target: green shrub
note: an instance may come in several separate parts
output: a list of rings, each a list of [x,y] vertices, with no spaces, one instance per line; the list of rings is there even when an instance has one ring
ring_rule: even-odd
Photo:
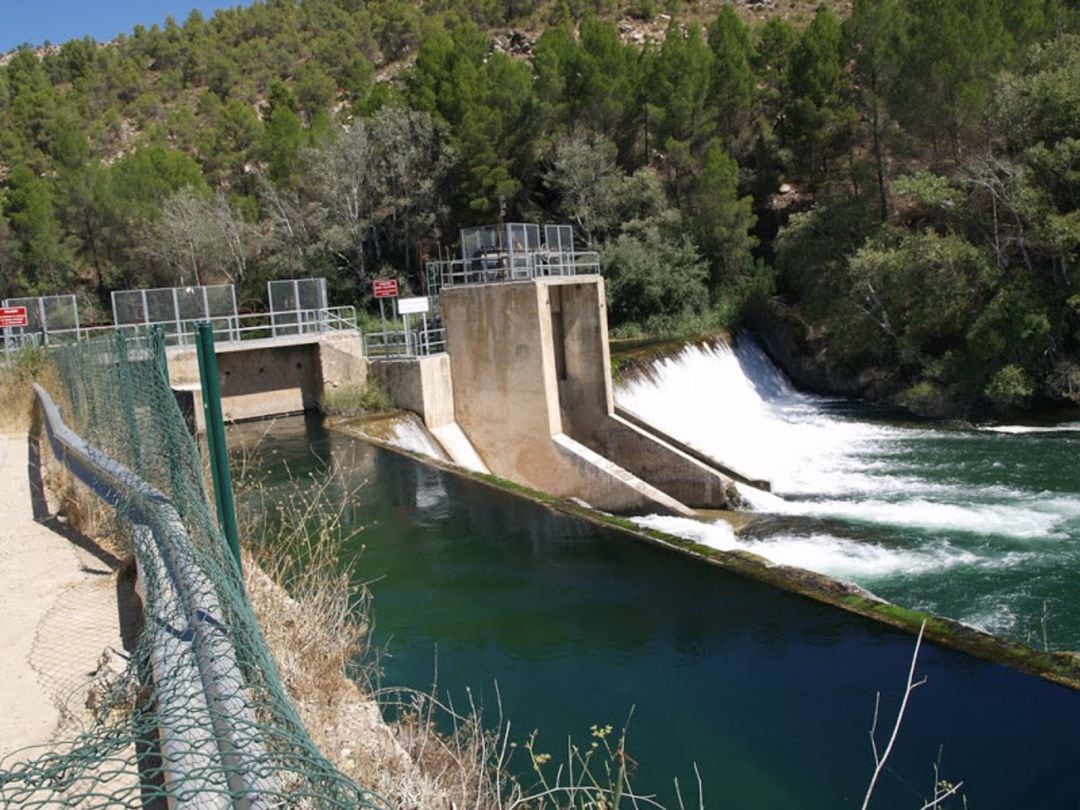
[[[898,404],[916,415],[925,417],[940,418],[949,414],[953,406],[950,396],[944,388],[936,383],[924,380],[914,384],[900,393],[897,398]]]
[[[1034,392],[1034,388],[1026,372],[1017,365],[1007,365],[997,371],[986,386],[984,392],[994,407],[1000,411],[1006,410],[1025,404]]]
[[[385,388],[376,379],[371,379],[365,384],[351,383],[326,391],[320,401],[320,407],[327,414],[336,416],[351,417],[376,412],[388,411],[394,408],[393,400]]]

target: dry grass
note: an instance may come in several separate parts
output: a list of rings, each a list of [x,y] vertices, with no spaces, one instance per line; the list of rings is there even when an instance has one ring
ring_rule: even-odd
[[[109,506],[83,484],[63,465],[53,456],[50,445],[36,423],[40,416],[34,412],[32,398],[27,408],[28,431],[38,437],[39,465],[41,480],[41,509],[95,544],[103,551],[121,560],[133,561],[131,543],[114,508]]]
[[[44,452],[43,478],[46,501],[50,514],[56,515],[82,535],[91,539],[105,550],[119,557],[130,555],[130,545],[124,541],[118,533],[116,511],[104,503],[52,457],[50,453]]]
[[[31,348],[14,352],[9,356],[0,353],[0,432],[11,433],[25,432],[31,424],[33,400],[33,385],[36,381],[51,392],[60,390],[60,380],[54,365],[48,361],[46,350]]]
[[[336,553],[341,543],[341,513],[327,507],[329,481],[311,491],[297,485],[274,505],[279,529],[267,536],[264,522],[247,512],[243,535],[259,539],[245,550],[245,579],[251,603],[290,697],[317,747],[344,773],[401,808],[497,807],[498,799],[490,794],[499,777],[488,766],[490,737],[478,722],[463,725],[459,732],[447,736],[437,731],[432,702],[420,695],[399,696],[399,722],[385,723],[376,696],[379,677],[376,656],[370,648],[370,595],[365,587],[356,585],[342,569]],[[257,494],[248,503],[266,500]]]

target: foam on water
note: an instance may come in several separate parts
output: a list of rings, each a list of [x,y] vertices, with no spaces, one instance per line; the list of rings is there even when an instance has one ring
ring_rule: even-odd
[[[615,392],[618,404],[650,423],[745,474],[771,481],[772,493],[741,485],[739,491],[755,511],[784,517],[740,538],[725,524],[655,516],[637,519],[643,525],[674,533],[720,549],[744,548],[779,564],[798,566],[899,594],[915,582],[910,606],[934,608],[960,572],[981,581],[1046,565],[1069,565],[1068,559],[1055,561],[1062,548],[1080,536],[1080,498],[1024,488],[1026,478],[1016,475],[974,487],[960,457],[973,440],[990,432],[1007,434],[1080,432],[1080,422],[1050,427],[1004,426],[968,431],[944,431],[867,422],[844,414],[840,402],[797,392],[754,342],[742,339],[734,349],[722,344],[686,346],[678,355],[655,361],[651,374],[621,383]],[[1014,627],[1017,593],[988,593],[954,605],[954,617],[999,632]],[[1002,469],[993,457],[976,456],[983,469]]]
[[[998,602],[985,606],[981,605],[977,607],[961,620],[967,624],[989,633],[1002,635],[1009,634],[1019,625],[1017,613],[1007,604]],[[989,600],[979,600],[984,602]]]
[[[764,539],[739,538],[725,520],[711,523],[680,517],[652,515],[632,518],[638,525],[683,537],[713,548],[726,551],[741,549],[755,553],[777,564],[793,566],[817,571],[838,579],[870,584],[881,579],[898,576],[915,577],[925,574],[938,574],[960,567],[987,569],[1015,567],[1030,561],[1034,555],[1015,552],[993,559],[942,541],[912,549],[846,539],[823,533],[800,535],[787,533],[772,535]]]
[[[740,547],[733,529],[728,523],[722,520],[710,523],[692,519],[672,516],[650,515],[632,518],[632,522],[644,527],[683,537],[713,548],[729,551]]]
[[[1057,425],[1045,426],[1021,425],[980,426],[980,430],[988,432],[1016,435],[1047,433],[1063,433],[1080,432],[1080,422],[1071,422]]]
[[[408,418],[403,418],[395,421],[386,438],[390,444],[405,450],[430,456],[438,459],[445,460],[445,454],[432,440],[428,433],[418,421]]]
[[[899,575],[917,576],[923,573],[945,571],[961,566],[975,566],[980,564],[980,558],[970,551],[955,548],[947,543],[911,550],[846,540],[826,534],[813,534],[805,536],[783,534],[770,537],[766,540],[747,543],[746,548],[777,563],[815,570],[838,579],[849,579],[864,583],[871,583],[882,578]]]
[[[1010,503],[963,503],[932,500],[922,497],[911,497],[901,500],[866,498],[826,500],[791,500],[739,485],[740,492],[757,510],[777,514],[835,518],[866,523],[915,528],[928,531],[950,531],[1026,539],[1063,539],[1069,535],[1060,528],[1080,516],[1080,502],[1069,499],[1053,499],[1034,501],[1018,498]],[[852,495],[866,494],[853,489]]]

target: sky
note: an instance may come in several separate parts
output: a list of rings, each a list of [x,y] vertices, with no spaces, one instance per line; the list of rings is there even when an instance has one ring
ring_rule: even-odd
[[[148,28],[153,24],[162,24],[169,14],[182,24],[193,7],[209,18],[216,9],[249,4],[246,0],[106,0],[0,0],[0,53],[6,53],[22,44],[41,45],[47,40],[54,44],[89,35],[102,42],[108,41],[120,33],[129,34],[136,25],[141,24]]]

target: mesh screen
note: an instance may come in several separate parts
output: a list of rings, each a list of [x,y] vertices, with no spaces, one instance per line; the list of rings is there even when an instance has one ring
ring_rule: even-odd
[[[177,287],[121,291],[113,292],[113,320],[115,325],[161,325],[168,336],[193,333],[195,321],[213,320],[215,336],[225,339],[235,338],[237,312],[233,285],[211,285],[207,286]]]
[[[10,336],[37,334],[44,337],[41,342],[52,345],[77,340],[75,331],[79,326],[77,302],[74,295],[54,295],[56,296],[30,297],[6,299],[2,304],[9,307],[25,306],[27,315],[27,327],[14,327],[3,330]]]
[[[127,669],[110,684],[82,733],[25,762],[12,755],[0,763],[0,804],[23,807],[269,807],[384,808],[389,804],[341,775],[315,748],[287,697],[241,584],[240,575],[209,508],[198,450],[186,427],[164,373],[164,338],[160,333],[152,338],[126,339],[121,335],[61,348],[53,354],[64,390],[52,393],[69,402],[64,419],[89,445],[83,457],[67,450],[68,466],[102,498],[115,504],[120,527],[131,542],[145,590],[144,621]]]
[[[325,278],[309,278],[305,279],[281,280],[268,282],[268,299],[270,303],[274,333],[278,335],[297,334],[321,330],[326,319],[327,298]]]

